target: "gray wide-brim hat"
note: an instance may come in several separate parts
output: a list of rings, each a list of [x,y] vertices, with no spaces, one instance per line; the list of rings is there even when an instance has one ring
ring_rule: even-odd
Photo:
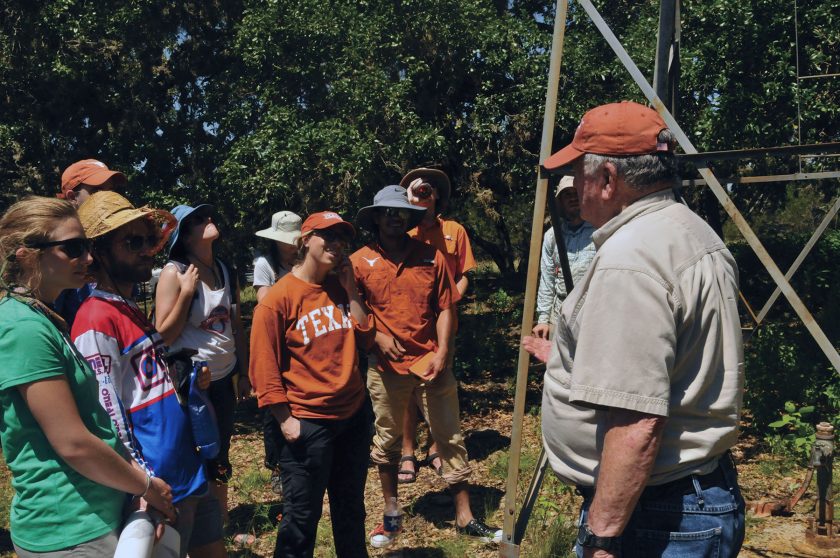
[[[400,186],[394,185],[390,185],[381,189],[375,196],[373,205],[362,208],[358,213],[355,220],[357,227],[372,231],[376,230],[372,217],[373,212],[379,208],[389,208],[406,209],[410,211],[408,230],[417,226],[422,220],[426,212],[426,208],[420,207],[412,204],[408,201],[406,189]]]
[[[426,168],[419,168],[409,171],[401,180],[399,185],[407,190],[412,181],[419,178],[433,186],[437,190],[438,199],[436,205],[436,211],[441,212],[447,208],[451,194],[451,183],[446,173],[438,169]]]
[[[301,234],[302,218],[296,214],[290,211],[281,211],[273,214],[270,227],[256,232],[255,235],[261,237],[291,245],[295,245]]]

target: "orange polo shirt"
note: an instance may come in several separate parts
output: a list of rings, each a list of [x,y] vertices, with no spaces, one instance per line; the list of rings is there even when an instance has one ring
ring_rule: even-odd
[[[289,273],[271,287],[268,294],[256,307],[252,322],[249,375],[257,397],[259,407],[287,403],[293,416],[300,418],[343,419],[351,417],[363,404],[365,388],[358,365],[357,342],[368,349],[373,342],[376,332],[371,315],[366,324],[360,324],[351,316],[347,294],[335,275],[329,275],[323,285],[308,283]]]
[[[455,304],[460,299],[442,253],[433,246],[408,238],[409,248],[404,260],[397,264],[389,258],[376,242],[371,243],[355,252],[351,257],[360,291],[367,302],[375,318],[375,326],[377,330],[396,338],[407,352],[400,361],[391,361],[384,357],[375,345],[373,350],[377,357],[379,369],[405,375],[410,373],[408,368],[428,353],[438,349],[436,326],[438,315]]]
[[[435,247],[444,254],[449,270],[456,282],[466,273],[476,266],[468,235],[464,227],[455,221],[444,219],[438,216],[434,222],[430,223],[423,222],[407,233],[412,237]]]

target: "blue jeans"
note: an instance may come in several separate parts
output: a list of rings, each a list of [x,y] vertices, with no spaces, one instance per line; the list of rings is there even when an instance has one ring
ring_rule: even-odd
[[[621,551],[619,555],[625,558],[732,558],[737,557],[744,538],[744,523],[745,505],[737,483],[737,473],[728,452],[720,460],[718,469],[708,475],[699,477],[694,475],[660,486],[650,486],[645,489],[621,537]],[[581,511],[581,522],[585,522],[592,499],[592,491],[584,489],[584,501]],[[578,557],[583,558],[583,549],[576,544],[575,549]]]

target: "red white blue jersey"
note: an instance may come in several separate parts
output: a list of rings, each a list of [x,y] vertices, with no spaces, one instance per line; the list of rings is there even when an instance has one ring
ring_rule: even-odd
[[[112,419],[116,432],[136,460],[171,486],[174,500],[179,501],[192,494],[201,494],[207,489],[202,459],[196,453],[187,412],[179,403],[164,357],[165,353],[162,339],[136,305],[110,293],[95,289],[79,309],[71,331],[74,343],[96,374],[100,389],[99,400]]]

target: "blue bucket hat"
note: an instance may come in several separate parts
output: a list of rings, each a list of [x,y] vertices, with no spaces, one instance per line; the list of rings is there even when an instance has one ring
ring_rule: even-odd
[[[205,210],[205,212],[213,212],[215,208],[213,205],[207,204],[201,204],[194,207],[187,205],[179,205],[174,207],[170,212],[177,220],[177,226],[169,239],[167,246],[167,257],[171,257],[172,252],[179,240],[184,220],[196,212],[201,210]]]
[[[362,208],[358,213],[355,220],[358,227],[373,231],[376,229],[372,219],[372,215],[375,210],[379,208],[393,208],[410,210],[410,214],[408,230],[417,226],[422,220],[426,212],[426,208],[414,205],[408,201],[406,188],[396,185],[390,185],[381,189],[375,196],[373,205]]]

